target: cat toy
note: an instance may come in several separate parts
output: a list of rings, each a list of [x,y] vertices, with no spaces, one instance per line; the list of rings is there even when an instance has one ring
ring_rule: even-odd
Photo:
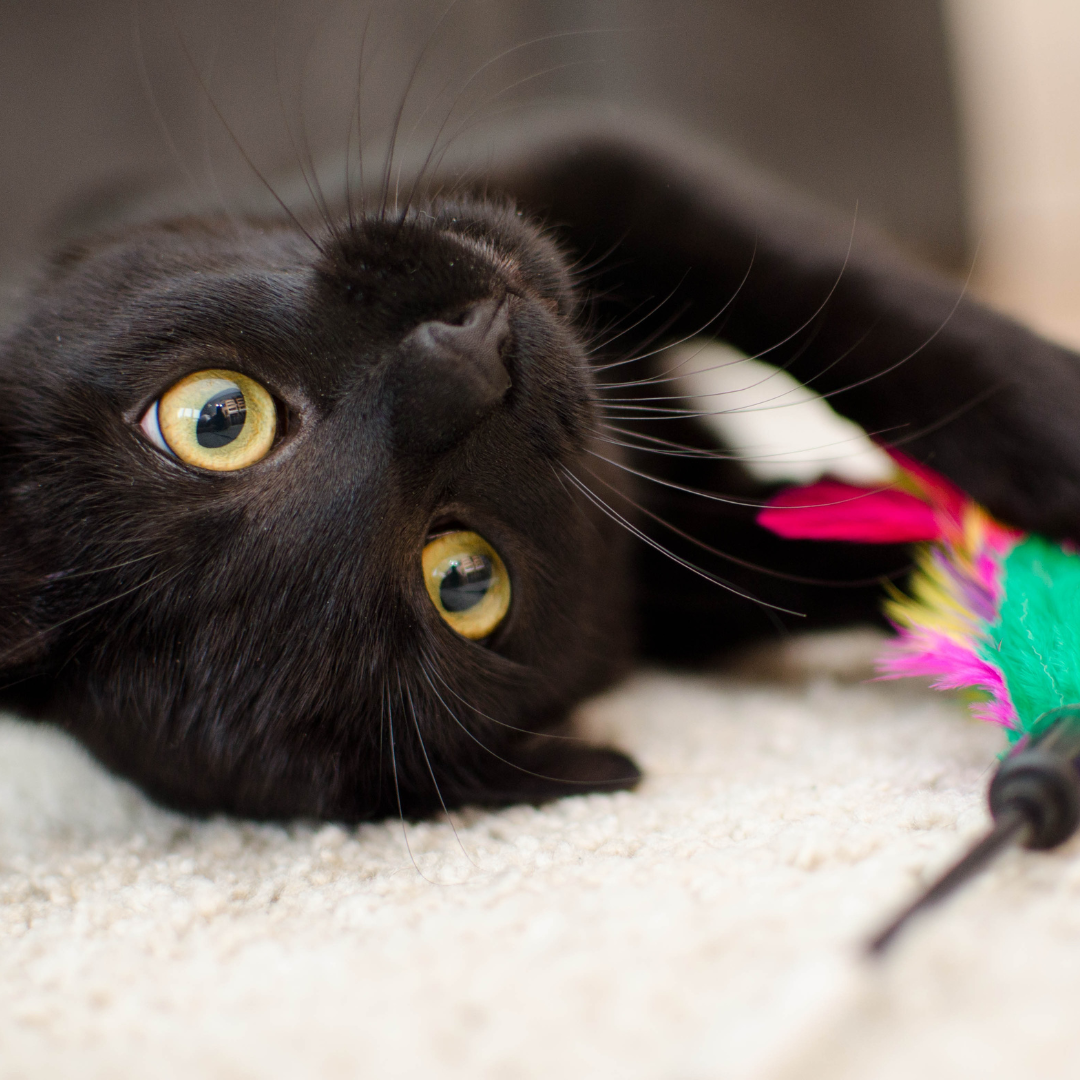
[[[1007,527],[937,473],[891,450],[898,471],[893,485],[871,489],[829,479],[779,492],[757,518],[760,525],[785,538],[917,544],[914,571],[906,593],[891,585],[884,611],[898,633],[877,661],[879,677],[929,676],[935,689],[965,691],[975,717],[1003,727],[1009,747],[989,786],[988,801],[994,824],[990,831],[957,863],[868,943],[869,952],[880,955],[914,915],[947,896],[1013,843],[1044,850],[1060,846],[1080,826],[1080,551],[1068,543],[1060,544]]]

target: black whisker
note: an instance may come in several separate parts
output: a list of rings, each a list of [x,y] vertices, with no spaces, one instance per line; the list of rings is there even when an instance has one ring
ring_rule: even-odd
[[[609,348],[614,341],[637,328],[658,312],[668,303],[672,300],[684,283],[689,270],[687,270],[669,293],[658,302],[640,318],[613,336],[604,340],[590,343],[589,348],[590,355],[594,355]],[[649,335],[652,340],[661,335],[686,313],[689,307],[685,306],[669,320],[657,331]],[[593,371],[605,370],[602,366],[596,366]],[[651,340],[647,340],[645,347],[651,344]],[[610,384],[615,386],[624,384]]]
[[[188,165],[186,157],[180,153],[163,114],[146,65],[145,51],[139,22],[138,9],[133,5],[131,9],[134,45],[140,81],[148,104],[160,133],[165,142],[170,156],[181,171],[195,195],[199,191],[200,185],[197,178]]]
[[[390,188],[397,142],[404,113],[411,92],[421,68],[443,25],[457,4],[459,0],[450,0],[434,25],[417,57],[411,70],[398,106],[392,126],[384,167],[382,190],[382,217],[387,213]],[[397,208],[397,191],[395,187],[394,207]]]
[[[0,663],[35,640],[42,640],[65,625],[111,603],[130,595],[147,586],[163,576],[167,572],[163,571],[127,590],[112,596],[73,615],[35,632],[8,649],[0,652]],[[6,681],[0,685],[0,690],[5,690],[34,678],[36,674],[32,672],[22,677]],[[149,598],[158,595],[181,575],[178,570],[152,591]],[[70,655],[57,670],[63,670],[71,660]],[[73,574],[73,578],[84,574]],[[87,575],[97,571],[87,571]]]
[[[616,30],[580,30],[556,32],[538,36],[505,49],[480,65],[463,83],[434,135],[431,146],[415,179],[406,205],[410,205],[415,191],[438,153],[440,162],[448,148],[469,126],[481,108],[485,108],[502,95],[529,81],[566,67],[573,66],[573,62],[557,65],[526,77],[501,89],[488,97],[467,116],[441,148],[439,144],[444,134],[446,126],[471,85],[493,66],[509,56],[533,46],[568,37],[583,37],[591,34],[616,33]]]
[[[785,372],[801,358],[814,342],[822,324],[819,319],[807,339],[792,356],[787,359],[783,366],[772,365],[773,369],[756,382],[744,387],[693,395],[694,400],[709,397],[721,396],[732,393],[743,393],[763,385],[781,373]],[[660,385],[686,377],[675,373],[711,346],[712,341],[705,341],[699,348],[685,357],[664,375],[650,377],[623,383],[599,384],[598,389],[616,389],[647,385]],[[754,356],[738,356],[699,370],[692,374],[705,374],[759,360],[761,354]],[[649,398],[637,396],[628,398],[604,398],[608,401],[648,401],[671,400],[670,394]],[[784,391],[770,399],[763,399],[760,404],[786,396],[800,389],[804,384],[800,384]],[[745,411],[746,407],[739,407],[738,411]],[[842,357],[828,365],[833,366]]]
[[[462,134],[469,130],[476,116],[488,108],[501,97],[519,87],[551,73],[593,62],[589,61],[568,61],[532,73],[490,94],[473,108],[463,119],[441,148],[437,145],[446,124],[464,95],[465,89],[461,89],[446,114],[444,121],[435,136],[435,142],[430,149],[414,182],[406,203],[406,209],[410,206],[415,192],[421,184],[425,172],[430,168],[434,156],[438,151],[439,156],[437,160],[440,164],[450,148]],[[421,119],[429,110],[425,109]]]
[[[280,196],[262,172],[256,165],[229,124],[210,91],[181,31],[176,23],[171,7],[169,7],[170,18],[178,41],[186,59],[208,103],[238,152],[250,170],[296,227],[320,254],[324,253],[319,243]]]
[[[301,76],[301,104],[300,111],[304,149],[303,155],[297,144],[283,96],[277,35],[275,33],[273,55],[273,66],[274,84],[278,99],[279,112],[294,158],[300,171],[301,177],[315,207],[322,218],[325,226],[332,234],[335,230],[335,223],[317,176],[303,118],[302,81]]]
[[[162,553],[154,551],[144,554],[122,562],[87,570],[73,571],[62,571],[48,576],[48,581],[59,580],[67,581],[123,568],[148,559],[157,557]]]

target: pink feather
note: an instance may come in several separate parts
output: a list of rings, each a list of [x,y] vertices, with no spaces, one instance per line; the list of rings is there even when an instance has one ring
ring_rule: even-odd
[[[941,535],[941,527],[933,508],[921,498],[896,488],[867,489],[831,479],[825,479],[808,486],[787,489],[778,493],[758,516],[758,524],[787,539],[841,540],[868,543],[904,543],[937,540]]]
[[[1003,598],[1003,560],[1023,535],[991,518],[948,480],[895,450],[888,451],[900,470],[897,486],[863,488],[827,478],[811,485],[782,490],[758,516],[758,524],[786,538],[881,543],[930,542],[919,573],[932,575],[950,601],[943,630],[941,612],[925,602],[897,595],[890,604],[898,635],[877,663],[880,678],[930,677],[936,690],[974,689],[989,698],[971,703],[974,716],[1017,732],[1022,728],[1002,671],[980,653]]]

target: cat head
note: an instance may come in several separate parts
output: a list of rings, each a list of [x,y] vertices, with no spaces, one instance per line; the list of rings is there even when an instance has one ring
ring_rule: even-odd
[[[27,713],[61,722],[109,765],[173,806],[263,816],[311,815],[349,820],[628,786],[638,775],[628,758],[566,738],[560,729],[573,702],[610,681],[625,663],[630,607],[622,534],[583,498],[567,475],[587,456],[595,427],[595,400],[568,265],[554,244],[510,206],[463,201],[303,228],[297,222],[198,218],[132,227],[65,250],[0,350],[0,660],[6,700]]]

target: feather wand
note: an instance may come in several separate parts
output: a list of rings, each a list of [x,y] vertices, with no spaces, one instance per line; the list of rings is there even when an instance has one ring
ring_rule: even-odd
[[[989,800],[995,827],[962,859],[868,943],[871,953],[881,954],[911,917],[947,896],[1012,843],[1042,850],[1060,845],[1080,826],[1080,552],[1067,543],[1060,544],[1004,526],[942,476],[896,452],[890,452],[898,468],[895,485],[872,490],[829,479],[780,492],[759,515],[758,524],[784,537],[874,543],[917,542],[915,571],[906,594],[890,585],[884,611],[898,633],[878,661],[879,677],[930,676],[935,689],[966,690],[975,716],[1003,727],[1011,747],[990,785]]]

